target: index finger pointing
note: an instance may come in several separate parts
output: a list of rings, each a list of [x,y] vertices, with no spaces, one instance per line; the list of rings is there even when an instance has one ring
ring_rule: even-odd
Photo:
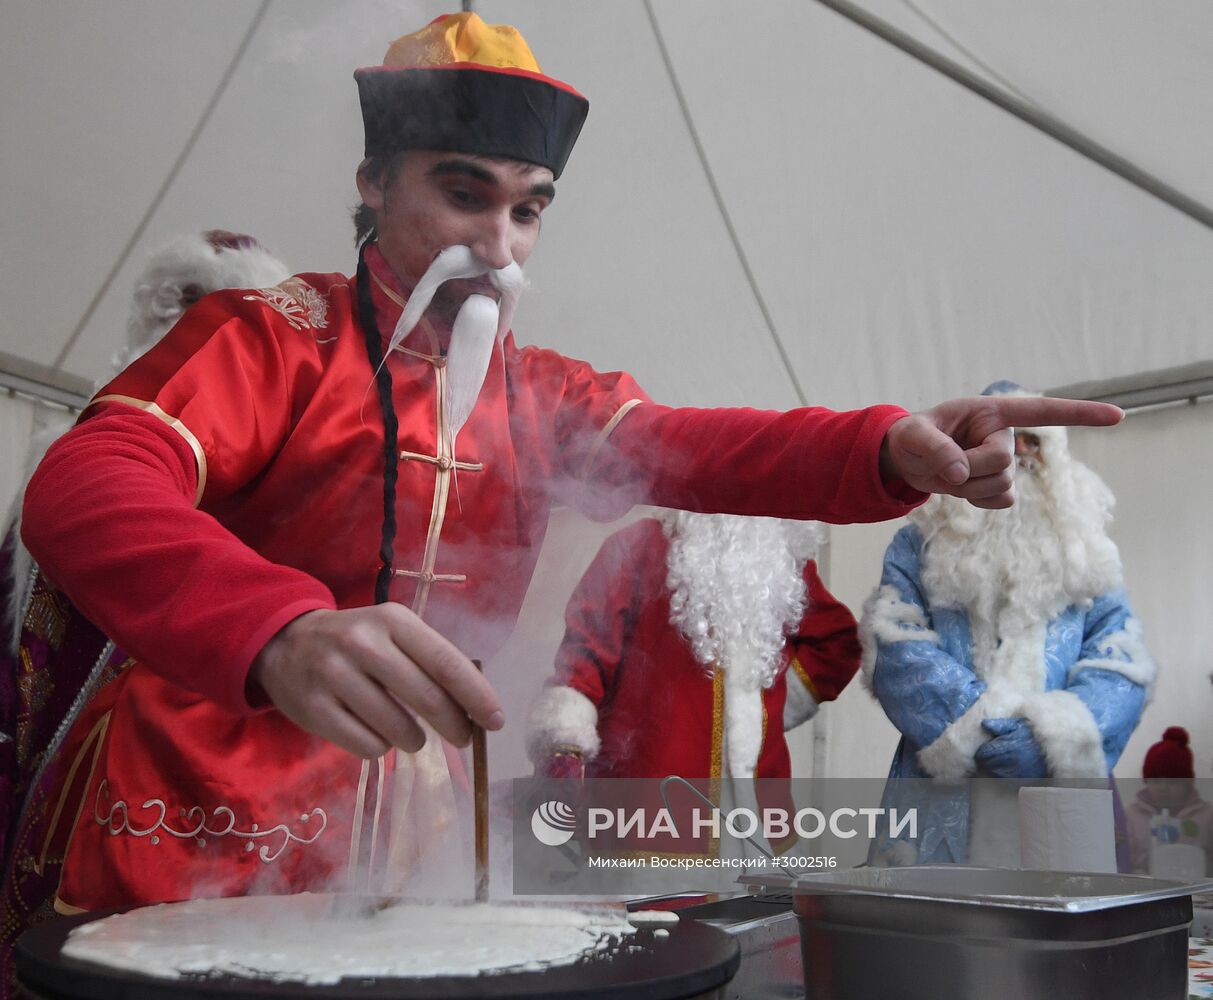
[[[1068,426],[1110,426],[1119,423],[1124,418],[1124,411],[1112,404],[1094,401],[1065,399],[1053,397],[1022,397],[1004,396],[994,398],[997,414],[1007,427]]]

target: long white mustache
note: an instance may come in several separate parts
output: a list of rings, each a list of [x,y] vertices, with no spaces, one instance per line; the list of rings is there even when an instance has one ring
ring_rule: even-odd
[[[453,325],[447,363],[446,417],[452,440],[468,419],[482,388],[494,347],[509,329],[518,299],[525,285],[522,269],[515,261],[500,269],[494,269],[480,261],[467,246],[451,246],[439,253],[411,293],[389,340],[387,353],[391,352],[415,329],[440,286],[446,281],[487,275],[491,284],[501,293],[500,303],[485,295],[470,295],[460,308]]]
[[[440,285],[449,280],[478,277],[487,274],[491,283],[501,294],[500,316],[497,325],[497,336],[502,336],[509,327],[517,300],[524,286],[524,280],[521,268],[515,261],[501,269],[494,269],[476,258],[467,246],[451,246],[439,253],[415,287],[398,321],[388,344],[388,351],[392,350],[410,334],[420,320]]]

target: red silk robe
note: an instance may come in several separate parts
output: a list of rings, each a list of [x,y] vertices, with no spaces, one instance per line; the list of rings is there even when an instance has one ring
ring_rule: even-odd
[[[372,766],[300,730],[245,687],[255,653],[286,623],[309,610],[372,604],[383,508],[383,424],[356,310],[354,279],[305,273],[270,289],[218,292],[194,306],[163,341],[102,390],[74,429],[54,446],[27,490],[23,534],[36,560],[83,612],[137,661],[76,726],[77,756],[63,763],[67,790],[49,819],[48,844],[70,834],[58,899],[61,910],[87,909],[213,895],[316,889],[383,847],[390,808],[380,809],[392,757]],[[905,412],[890,406],[852,412],[671,409],[652,404],[626,373],[599,374],[584,363],[506,339],[492,359],[477,405],[453,447],[443,419],[444,361],[434,331],[424,325],[390,356],[400,455],[392,599],[408,605],[472,656],[489,657],[509,633],[526,592],[553,503],[572,503],[594,516],[613,517],[638,500],[702,510],[852,521],[900,517],[923,496],[879,480],[878,451],[886,429]],[[401,291],[376,247],[367,250],[378,326],[386,342],[402,309]]]
[[[673,774],[689,778],[720,778],[725,768],[722,756],[724,686],[721,672],[710,673],[695,657],[688,641],[672,623],[667,578],[669,542],[658,520],[644,519],[608,538],[578,585],[566,611],[566,633],[557,655],[556,681],[577,690],[598,708],[599,750],[586,767],[586,778],[660,778]],[[762,692],[764,724],[762,745],[753,777],[760,778],[791,778],[791,763],[783,729],[790,672],[818,703],[836,698],[858,669],[861,653],[854,616],[824,586],[811,559],[803,568],[810,601],[796,634],[789,635],[777,680]]]

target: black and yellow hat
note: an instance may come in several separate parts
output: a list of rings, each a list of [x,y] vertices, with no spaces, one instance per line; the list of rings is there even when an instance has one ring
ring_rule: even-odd
[[[569,85],[544,75],[522,35],[510,25],[489,25],[473,12],[441,16],[419,31],[395,40],[389,48],[382,66],[362,68],[354,72],[359,89],[365,132],[365,156],[374,157],[410,149],[433,149],[512,158],[548,167],[559,178],[588,113],[588,100]]]

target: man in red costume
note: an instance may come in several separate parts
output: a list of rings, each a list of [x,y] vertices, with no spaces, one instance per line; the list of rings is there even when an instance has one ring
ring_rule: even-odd
[[[784,733],[813,717],[822,701],[835,699],[859,668],[860,649],[855,618],[824,588],[813,559],[824,531],[818,523],[669,511],[633,524],[608,538],[577,586],[566,610],[566,633],[557,654],[555,680],[536,701],[528,729],[528,747],[538,772],[553,777],[660,778],[673,774],[689,778],[790,778],[791,763]]]
[[[686,778],[717,797],[722,811],[752,803],[752,779],[789,779],[793,769],[784,733],[815,716],[821,701],[834,700],[858,670],[861,653],[854,616],[824,587],[813,560],[825,532],[817,522],[666,511],[625,528],[607,539],[577,586],[566,610],[566,632],[556,657],[556,677],[535,702],[528,725],[528,749],[538,774],[550,778]],[[684,836],[676,845],[682,853],[712,849],[710,845]],[[776,795],[786,799],[787,786],[774,785]],[[671,798],[699,805],[682,792]],[[765,802],[772,785],[758,791]]]
[[[57,905],[65,911],[210,895],[298,890],[359,873],[382,891],[397,890],[421,851],[454,823],[450,774],[473,721],[494,730],[505,723],[494,691],[468,658],[492,656],[515,622],[554,503],[569,503],[596,517],[615,517],[637,501],[696,510],[847,522],[899,517],[937,488],[997,507],[1010,503],[1009,424],[1115,423],[1116,408],[1068,401],[962,399],[913,417],[893,405],[850,412],[671,409],[653,404],[626,373],[602,374],[552,351],[516,345],[508,326],[519,278],[589,105],[573,88],[543,75],[519,33],[466,14],[447,17],[393,43],[382,66],[357,71],[367,142],[357,181],[372,232],[361,248],[357,276],[303,273],[267,289],[221,292],[199,301],[161,343],[106,386],[42,464],[27,493],[24,534],[33,556],[82,612],[137,661],[84,711],[61,803],[47,818],[49,842],[70,833]]]

